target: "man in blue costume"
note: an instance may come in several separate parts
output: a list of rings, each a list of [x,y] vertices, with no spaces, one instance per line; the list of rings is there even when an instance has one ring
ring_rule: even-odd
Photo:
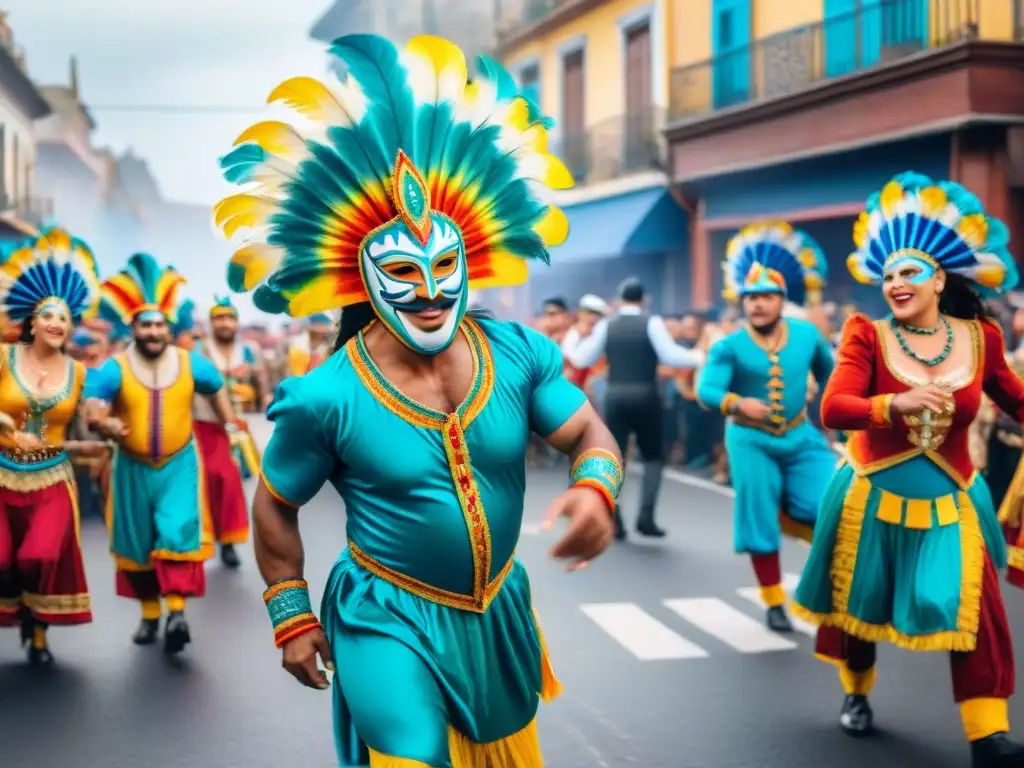
[[[697,399],[705,408],[719,410],[730,419],[726,429],[726,444],[736,495],[734,506],[734,542],[736,553],[749,553],[767,610],[766,623],[775,632],[790,632],[794,629],[784,607],[786,597],[782,584],[779,550],[782,531],[810,542],[819,503],[837,462],[822,434],[807,420],[808,388],[811,375],[822,389],[833,369],[833,357],[827,341],[812,323],[782,315],[787,301],[798,306],[821,289],[828,267],[821,249],[809,236],[781,222],[763,222],[745,227],[729,242],[725,266],[727,300],[741,298],[746,324],[713,345],[697,386]]]
[[[345,308],[333,354],[319,368],[281,384],[269,413],[274,424],[253,509],[257,559],[269,587],[264,596],[286,668],[306,686],[323,689],[328,684],[315,659],[334,665],[335,732],[340,763],[378,768],[542,768],[535,718],[540,701],[559,693],[534,612],[526,570],[514,557],[523,518],[527,437],[532,430],[572,458],[571,487],[554,502],[546,520],[567,517],[571,527],[551,552],[579,569],[605,549],[613,537],[612,512],[621,482],[621,461],[614,441],[582,392],[564,379],[558,346],[528,328],[467,313],[470,289],[522,283],[527,259],[540,258],[568,235],[566,217],[538,196],[538,187],[569,188],[573,181],[562,163],[546,151],[548,122],[519,93],[512,77],[492,59],[481,58],[470,85],[464,55],[452,44],[434,37],[415,37],[404,50],[377,36],[355,35],[336,40],[331,51],[343,60],[349,78],[336,91],[306,77],[284,82],[271,96],[327,124],[326,140],[307,140],[284,123],[262,123],[248,129],[221,163],[230,181],[266,184],[220,202],[214,218],[228,236],[243,228],[266,240],[250,240],[233,256],[228,278],[233,289],[255,286],[254,304],[265,310],[300,315]],[[329,481],[345,501],[348,541],[332,571],[317,620],[305,581],[297,512]]]

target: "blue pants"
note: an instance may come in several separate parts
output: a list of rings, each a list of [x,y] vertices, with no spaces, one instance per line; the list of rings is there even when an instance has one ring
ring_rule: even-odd
[[[767,554],[776,552],[780,549],[781,530],[780,511],[798,524],[813,527],[817,517],[819,503],[834,473],[837,460],[822,434],[806,421],[780,437],[755,428],[731,423],[727,425],[725,439],[736,495],[734,507],[734,544],[736,553]]]

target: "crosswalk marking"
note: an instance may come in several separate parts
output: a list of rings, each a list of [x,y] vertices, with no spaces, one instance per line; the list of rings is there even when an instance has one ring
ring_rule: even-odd
[[[665,606],[702,631],[729,645],[742,653],[751,654],[796,649],[798,645],[782,636],[771,631],[761,622],[756,620],[716,598],[689,598],[664,600]]]
[[[582,605],[581,610],[604,631],[642,661],[706,658],[708,654],[704,649],[673,631],[633,603],[599,603]]]

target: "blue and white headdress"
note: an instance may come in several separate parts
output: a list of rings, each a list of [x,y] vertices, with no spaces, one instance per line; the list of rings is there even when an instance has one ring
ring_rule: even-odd
[[[0,320],[8,325],[19,324],[48,304],[55,304],[66,308],[74,324],[95,316],[100,295],[100,287],[93,253],[85,243],[56,228],[50,228],[25,243],[11,254],[0,267]]]
[[[857,250],[848,257],[847,266],[854,277],[863,284],[881,284],[885,271],[903,260],[913,261],[929,275],[940,269],[963,276],[973,282],[979,294],[989,298],[1013,289],[1018,281],[1018,271],[1008,250],[1009,232],[1004,223],[987,215],[977,197],[958,183],[946,181],[937,182],[921,174],[906,172],[895,177],[879,192],[872,195],[854,227],[854,239]]]
[[[774,221],[762,221],[744,227],[729,241],[724,265],[725,287],[722,295],[731,302],[746,294],[765,293],[781,293],[787,301],[801,306],[818,297],[827,277],[827,261],[822,249],[809,235],[784,222]]]

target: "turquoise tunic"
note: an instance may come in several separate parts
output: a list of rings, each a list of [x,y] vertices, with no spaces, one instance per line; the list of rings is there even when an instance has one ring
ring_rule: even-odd
[[[448,415],[415,404],[387,382],[367,354],[361,334],[310,374],[282,382],[269,415],[276,426],[263,458],[263,478],[272,493],[295,507],[305,504],[329,481],[345,502],[349,544],[333,567],[320,613],[336,659],[335,715],[339,760],[349,766],[364,759],[351,727],[373,752],[445,768],[449,767],[449,727],[476,743],[494,743],[525,730],[534,720],[541,692],[544,657],[525,570],[514,558],[523,516],[528,435],[532,430],[545,437],[558,429],[586,403],[585,394],[563,378],[559,347],[538,333],[515,323],[466,319],[463,329],[475,357],[474,385],[456,414]]]
[[[772,417],[763,424],[749,424],[738,418],[729,420],[724,441],[733,471],[733,483],[736,494],[734,509],[734,546],[737,553],[770,554],[779,550],[783,522],[790,532],[808,539],[816,518],[818,505],[835,467],[836,459],[823,435],[806,420],[809,374],[813,374],[820,387],[824,387],[833,368],[833,355],[828,343],[812,323],[799,319],[786,319],[787,335],[780,349],[775,354],[758,343],[747,328],[741,328],[713,345],[697,386],[697,398],[706,409],[725,410],[730,400],[750,397],[772,404]]]

